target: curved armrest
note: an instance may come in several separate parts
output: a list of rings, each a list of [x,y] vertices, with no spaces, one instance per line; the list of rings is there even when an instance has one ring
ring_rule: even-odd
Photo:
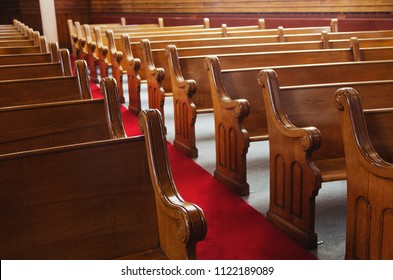
[[[216,56],[208,56],[205,60],[205,68],[210,72],[209,78],[211,86],[212,92],[215,96],[219,102],[221,107],[225,109],[229,109],[234,112],[236,117],[239,119],[243,119],[247,117],[249,113],[249,102],[245,99],[240,99],[232,100],[227,93],[222,81],[221,69],[218,57]]]
[[[360,97],[357,91],[352,88],[340,88],[335,95],[335,103],[337,108],[340,112],[342,130],[343,130],[344,143],[350,145],[349,147],[351,152],[358,154],[357,158],[362,165],[368,170],[377,175],[382,177],[393,178],[393,164],[385,161],[376,151],[369,136]]]
[[[108,125],[112,138],[123,138],[127,137],[124,129],[119,100],[118,91],[115,79],[111,77],[108,77],[101,79],[100,85],[101,87],[101,91],[104,97],[106,110],[108,117],[109,122]]]
[[[161,222],[159,222],[160,230],[160,236],[162,237],[164,232],[167,238],[161,238],[161,245],[166,254],[170,256],[175,253],[171,249],[183,247],[187,258],[196,258],[195,248],[196,242],[204,239],[206,234],[207,228],[206,220],[202,210],[197,206],[191,203],[186,202],[182,199],[175,186],[170,167],[167,153],[165,133],[162,118],[160,112],[155,109],[142,111],[139,115],[139,124],[146,137],[146,147],[148,151],[148,159],[151,177],[156,197],[158,215]]]
[[[268,117],[274,124],[274,125],[284,136],[289,137],[300,138],[299,144],[302,149],[306,151],[310,151],[318,149],[320,146],[321,137],[320,132],[316,127],[304,127],[300,128],[293,125],[287,116],[280,101],[279,91],[280,91],[277,75],[273,69],[265,69],[265,70],[261,70],[258,76],[258,81],[262,89],[265,102],[266,110]]]
[[[167,57],[168,57],[168,63],[171,70],[171,80],[175,83],[178,88],[182,88],[186,91],[188,96],[192,96],[196,91],[196,82],[193,80],[185,80],[180,67],[178,53],[175,45],[168,45],[166,48],[165,52]]]

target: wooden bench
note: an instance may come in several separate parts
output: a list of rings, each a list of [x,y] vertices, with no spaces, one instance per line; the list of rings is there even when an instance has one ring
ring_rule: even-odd
[[[62,76],[67,76],[72,75],[71,69],[71,65],[69,53],[68,49],[62,49],[60,53],[60,61],[55,62],[39,63],[16,64],[10,65],[0,65],[0,80],[9,80],[29,78],[47,77]]]
[[[0,42],[9,41],[16,41],[23,40],[27,39],[25,40],[31,40],[28,37],[23,34],[18,34],[18,35],[2,36],[0,34]]]
[[[77,60],[75,63],[76,75],[53,77],[26,79],[10,80],[0,81],[0,107],[4,107],[24,105],[74,100],[87,99],[91,99],[91,93],[88,73],[85,60]]]
[[[18,64],[37,63],[41,63],[56,62],[60,61],[60,55],[59,53],[60,51],[58,47],[57,43],[49,43],[49,53],[26,53],[18,54],[4,55],[0,55],[0,65]]]
[[[85,36],[85,41],[86,49],[84,53],[86,59],[90,70],[90,77],[93,82],[98,82],[97,68],[100,55],[98,51],[99,47],[101,49],[104,44],[101,35],[101,31],[105,31],[107,29],[101,25],[97,26],[97,25],[93,26],[84,24],[83,28]],[[143,27],[147,28],[147,26],[163,26],[163,18],[158,18],[158,24],[143,24],[141,28]],[[101,36],[98,39],[97,36]],[[104,70],[107,71],[107,69]],[[107,49],[107,44],[106,47]]]
[[[97,42],[95,35],[94,29],[98,29],[105,32],[107,30],[115,30],[118,32],[122,32],[126,33],[132,30],[132,31],[136,32],[140,32],[154,28],[160,28],[164,21],[159,19],[157,24],[141,24],[125,25],[125,18],[124,20],[124,24],[117,25],[113,25],[103,24],[105,25],[97,24],[83,24],[83,28],[78,21],[74,24],[78,35],[76,51],[77,51],[77,59],[87,59],[89,43]]]
[[[176,45],[177,51],[179,56],[207,55],[213,54],[242,53],[245,49],[249,52],[283,51],[288,50],[330,49],[341,48],[346,48],[352,44],[357,44],[361,47],[393,46],[393,38],[372,38],[360,39],[354,38],[329,41],[327,36],[322,36],[322,40],[316,41],[305,41],[277,43],[255,43],[254,40],[259,41],[261,37],[256,38],[250,37],[251,40],[245,39],[242,44],[224,45],[206,45],[198,47],[185,47],[181,48]],[[143,59],[143,63],[145,66],[148,95],[149,108],[154,108],[159,109],[163,115],[165,96],[172,96],[171,80],[165,77],[165,73],[169,73],[169,67],[167,58],[165,52],[165,47],[158,49],[151,49],[149,40],[143,39],[141,43],[144,52]],[[141,110],[140,95],[138,91],[140,87],[140,79],[138,79],[139,83],[129,83],[128,87],[129,95],[129,109],[134,112],[138,112]],[[130,69],[133,77],[139,75],[134,69]]]
[[[0,108],[0,129],[2,132],[0,139],[0,154],[5,154],[72,144],[109,139],[122,138],[126,137],[123,126],[120,110],[120,105],[114,91],[104,92],[104,99],[85,99],[48,103],[44,103],[28,105],[7,107]],[[58,86],[62,86],[61,82]]]
[[[72,56],[76,59],[78,56],[78,54],[80,46],[85,44],[87,42],[80,42],[80,40],[85,41],[87,41],[85,40],[83,32],[84,30],[80,27],[81,25],[79,21],[74,22],[72,19],[68,19],[67,22],[68,32],[71,44],[71,51]],[[96,24],[92,24],[88,25],[93,28],[96,26],[108,27],[112,27],[119,26],[125,24],[125,18],[121,17],[119,23],[110,23]]]
[[[380,259],[391,260],[393,256],[392,234],[393,226],[391,218],[393,206],[393,144],[391,140],[393,136],[393,107],[363,110],[362,103],[358,92],[353,88],[342,88],[337,91],[335,97],[339,114],[344,145],[347,179],[347,200],[346,259]]]
[[[206,222],[204,214],[198,206],[184,201],[178,193],[171,175],[162,123],[157,112],[146,112],[140,116],[140,124],[146,136],[142,136],[91,142],[12,154],[0,156],[0,182],[1,186],[0,215],[2,222],[0,248],[0,258],[5,259],[72,259],[76,260],[91,259],[196,259],[196,243],[206,236]]]
[[[265,107],[256,78],[261,67],[221,70],[219,61],[216,56],[210,56],[204,61],[209,72],[209,78],[214,111],[216,151],[216,168],[213,174],[216,178],[240,195],[249,195],[249,186],[247,180],[247,153],[250,143],[269,139]],[[312,64],[281,66],[271,67],[276,73],[281,86],[289,86],[313,84],[375,80],[390,80],[393,69],[393,60],[385,60],[383,61],[370,61]]]
[[[276,37],[277,34],[283,34],[284,27],[279,27],[275,29],[265,29],[264,19],[259,19],[257,25],[243,26],[238,26],[228,27],[225,23],[219,28],[212,28],[190,29],[186,26],[174,31],[166,31],[162,28],[152,33],[146,33],[141,34],[135,33],[126,34],[122,33],[117,36],[113,35],[114,39],[108,37],[108,46],[111,41],[112,53],[115,54],[119,51],[123,54],[129,47],[131,41],[137,45],[131,44],[132,53],[135,58],[142,58],[142,52],[138,45],[140,40],[144,39],[148,39],[151,41],[167,41],[175,39],[177,40],[203,38],[216,38],[240,36],[242,37],[249,36],[271,36]],[[319,33],[323,31],[329,31],[336,30],[338,21],[332,20],[332,26],[292,28],[286,28],[285,31],[287,34],[310,33]],[[109,60],[116,61],[120,61],[121,66],[124,67],[127,63],[119,58],[114,57]],[[205,23],[205,27],[210,25]]]
[[[171,39],[161,40],[155,38],[149,40],[152,50],[157,49],[165,49],[168,44],[175,45],[177,48],[190,47],[216,46],[242,44],[275,43],[313,41],[318,41],[329,42],[337,40],[347,40],[352,37],[356,37],[360,39],[373,38],[382,38],[393,37],[393,30],[384,30],[371,32],[369,31],[345,32],[327,32],[323,31],[322,33],[304,33],[310,31],[304,31],[303,34],[291,34],[291,31],[282,27],[277,27],[277,35],[255,36],[225,37],[215,38],[199,38],[185,39],[180,37]],[[140,75],[142,79],[146,79],[145,70],[146,65],[140,61],[144,56],[145,50],[141,46],[139,40],[132,39],[126,35],[122,36],[124,48],[126,52],[123,56],[128,61],[123,64],[124,71],[129,72],[134,68],[141,67]],[[329,48],[328,44],[325,48]]]
[[[134,73],[139,70],[139,66],[144,74],[146,65],[140,65],[141,59],[143,56],[143,51],[139,45],[139,41],[145,39],[152,41],[160,40],[161,41],[180,40],[202,38],[212,38],[233,37],[240,36],[244,37],[253,36],[271,36],[269,41],[277,41],[278,36],[270,34],[283,34],[284,28],[280,27],[276,29],[262,29],[258,26],[250,26],[246,27],[242,27],[247,30],[237,30],[238,27],[232,27],[233,30],[228,27],[223,27],[220,29],[211,29],[201,30],[198,32],[191,30],[187,32],[172,34],[161,32],[154,34],[144,34],[140,36],[136,34],[123,34],[115,41],[112,34],[107,31],[108,39],[110,43],[110,52],[106,48],[101,51],[99,62],[100,67],[100,71],[105,71],[107,73],[109,65],[109,61],[106,56],[109,52],[110,60],[112,62],[113,74],[117,81],[122,78],[122,74],[126,73],[128,77],[130,85],[134,85],[139,82],[132,79],[140,79]],[[303,28],[289,28],[285,29],[285,32],[289,34],[295,34],[311,32],[319,33],[322,31],[330,31],[332,27],[305,27]],[[131,40],[138,43],[137,45],[130,43]],[[126,55],[126,60],[122,60],[125,53]],[[119,87],[119,93],[122,94],[122,89]],[[119,81],[117,85],[123,85]],[[135,58],[139,59],[135,62]],[[142,73],[142,80],[144,77]]]
[[[334,105],[334,95],[337,90],[345,86],[357,88],[361,94],[364,108],[372,109],[392,106],[393,80],[352,82],[280,87],[276,74],[272,69],[261,70],[258,78],[265,104],[269,136],[270,178],[270,201],[267,216],[268,220],[280,228],[303,246],[307,248],[317,248],[317,235],[315,231],[315,199],[323,182],[346,180],[346,169],[343,142],[337,110]]]
[[[175,45],[169,45],[167,48],[168,64],[170,65],[170,73],[173,95],[175,131],[175,136],[174,145],[189,157],[197,157],[198,151],[196,147],[195,132],[195,125],[197,114],[213,112],[213,107],[210,88],[208,81],[208,74],[204,65],[205,56],[196,56],[178,57]],[[278,65],[307,64],[338,62],[363,61],[389,59],[393,59],[393,47],[375,48],[360,48],[354,47],[343,49],[314,50],[296,51],[230,54],[218,55],[222,69],[236,68],[263,67],[270,67]]]
[[[39,43],[38,45],[30,46],[19,46],[15,45],[6,47],[0,47],[0,55],[14,54],[31,53],[47,53],[48,51],[47,43],[46,38],[45,36],[39,36]]]

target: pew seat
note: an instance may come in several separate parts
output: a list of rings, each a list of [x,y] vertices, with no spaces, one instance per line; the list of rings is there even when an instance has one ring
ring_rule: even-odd
[[[393,259],[392,233],[393,229],[392,215],[393,209],[393,144],[391,140],[393,136],[393,107],[373,109],[363,109],[361,98],[362,93],[353,88],[344,87],[338,90],[335,95],[336,105],[338,110],[344,144],[347,178],[347,219],[345,259],[375,260],[382,259],[389,260]]]
[[[365,109],[373,109],[393,106],[393,80],[334,83],[294,86],[280,86],[276,73],[270,69],[263,69],[258,76],[265,105],[269,137],[270,185],[270,201],[267,216],[268,220],[282,229],[303,246],[307,248],[317,248],[317,235],[315,231],[315,200],[322,183],[334,180],[342,180],[347,178],[343,142],[337,110],[334,106],[334,95],[337,90],[345,86],[357,88],[361,95]]]
[[[140,115],[140,124],[145,136],[130,137],[83,143],[9,154],[0,156],[0,216],[2,223],[1,228],[0,255],[1,259],[107,260],[112,259],[196,259],[196,245],[198,241],[203,240],[206,234],[206,221],[202,210],[197,206],[182,199],[178,193],[171,175],[162,123],[158,112],[147,111]]]

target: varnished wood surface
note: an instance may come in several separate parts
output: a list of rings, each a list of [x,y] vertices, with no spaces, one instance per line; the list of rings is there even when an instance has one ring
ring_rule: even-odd
[[[98,48],[99,56],[105,58],[99,60],[99,64],[106,64],[99,69],[107,68],[109,63],[112,65],[114,76],[118,82],[119,87],[122,85],[119,81],[121,76],[124,71],[134,71],[134,61],[129,62],[123,58],[123,56],[130,57],[142,58],[142,53],[139,47],[134,48],[132,56],[125,51],[133,48],[124,45],[131,41],[136,42],[144,39],[148,39],[152,41],[160,40],[160,41],[188,39],[201,38],[239,37],[240,36],[262,36],[281,33],[295,34],[300,33],[320,33],[323,31],[330,31],[335,30],[336,22],[332,20],[332,25],[328,26],[297,28],[291,28],[283,30],[273,29],[263,29],[260,25],[256,24],[251,26],[235,27],[210,28],[200,25],[196,28],[193,26],[181,26],[173,30],[174,29],[167,30],[166,27],[159,28],[151,32],[135,32],[123,33],[121,38],[120,34],[116,37],[116,33],[110,30],[106,30],[107,42],[102,38],[102,44],[105,48],[102,49]],[[119,93],[122,97],[123,93],[122,88],[119,88]],[[136,75],[132,72],[128,76],[132,78]],[[108,60],[106,57],[103,52],[108,53]],[[132,97],[138,93],[131,92]],[[130,86],[136,83],[132,81]],[[123,37],[129,36],[127,40]],[[143,70],[145,65],[141,64]],[[136,90],[132,88],[130,90]]]
[[[393,82],[387,81],[347,82],[343,83],[280,87],[275,72],[271,70],[262,70],[259,77],[266,109],[269,137],[270,171],[270,199],[269,210],[267,214],[268,219],[287,232],[296,240],[304,246],[310,248],[316,248],[317,235],[314,231],[315,198],[324,180],[342,180],[346,178],[345,170],[338,171],[337,167],[343,166],[344,150],[337,110],[334,106],[334,94],[337,89],[346,86],[357,87],[361,93],[365,108],[378,108],[392,105],[391,93]],[[323,171],[329,171],[327,176],[322,175]]]
[[[0,229],[2,237],[0,254],[2,259],[120,259],[129,256],[133,258],[153,258],[190,259],[196,258],[195,244],[206,235],[206,223],[202,210],[195,205],[183,201],[178,194],[170,173],[162,124],[157,113],[151,112],[141,116],[140,124],[146,136],[106,140],[0,156],[1,189],[2,195],[0,214],[3,225]],[[46,169],[51,172],[41,172]]]
[[[346,87],[337,91],[335,96],[342,130],[347,170],[347,219],[346,242],[346,259],[359,259],[363,260],[374,259],[382,259],[391,260],[393,256],[392,233],[393,225],[392,221],[393,205],[393,157],[392,130],[393,107],[387,108],[389,104],[380,109],[370,110],[363,110],[363,104],[360,97],[362,93],[353,88]]]
[[[195,140],[195,122],[198,113],[212,112],[213,106],[210,91],[209,84],[205,82],[208,79],[206,70],[204,70],[204,62],[205,56],[195,56],[179,57],[175,46],[172,45],[167,47],[167,54],[174,101],[175,123],[175,139],[174,144],[187,155],[193,157],[197,157],[197,150]],[[233,68],[256,67],[272,67],[278,65],[305,64],[353,61],[362,60],[372,60],[393,59],[392,47],[378,48],[365,48],[359,49],[357,45],[350,49],[318,50],[310,50],[279,52],[224,54],[218,56],[222,69]]]
[[[162,13],[175,11],[178,13],[210,13],[214,12],[219,13],[241,13],[274,12],[366,12],[375,12],[377,11],[384,12],[393,10],[392,3],[388,0],[380,0],[371,2],[366,0],[355,1],[355,0],[346,1],[330,0],[321,2],[316,0],[306,1],[293,1],[289,0],[279,1],[266,1],[262,2],[256,1],[237,1],[225,0],[218,2],[213,0],[195,1],[190,0],[186,1],[169,0],[165,2],[155,1],[133,1],[117,0],[115,4],[100,0],[91,0],[91,9],[93,13],[123,13],[127,11],[137,13]]]
[[[247,176],[247,165],[246,156],[250,143],[256,141],[261,141],[269,139],[265,105],[256,78],[261,68],[228,69],[221,71],[218,58],[210,55],[205,62],[209,72],[209,78],[214,111],[216,151],[216,162],[215,177],[238,193],[247,194],[248,187]],[[392,78],[390,74],[393,69],[393,60],[389,61],[378,61],[334,63],[282,66],[273,67],[282,86],[316,84],[339,82],[364,81],[371,80],[388,80]],[[335,174],[329,175],[329,168],[320,167],[327,172],[322,172],[327,180],[328,176],[335,176]],[[336,170],[342,179],[342,165]],[[368,69],[375,69],[373,72]]]
[[[192,40],[170,41],[170,44],[176,45],[178,54],[180,56],[207,55],[232,53],[253,52],[318,49],[323,49],[346,48],[355,42],[348,39],[329,40],[328,33],[327,36],[321,36],[323,40],[315,41],[307,39],[308,35],[304,35],[304,41],[267,43],[271,38],[270,36],[262,37],[244,37],[242,41],[239,37],[231,44],[232,40],[207,40]],[[163,113],[164,100],[161,98],[172,94],[171,82],[168,76],[170,72],[168,63],[165,52],[166,43],[155,41],[151,42],[146,39],[141,41],[141,45],[143,52],[142,68],[144,68],[149,92],[149,108],[154,108],[158,109]],[[365,38],[357,39],[356,43],[363,47],[393,46],[393,38],[382,38]],[[139,88],[128,86],[129,93],[131,102],[130,109],[137,111],[141,109],[131,105],[132,103],[140,104],[140,101],[133,101],[134,97],[139,97],[139,93],[132,93]],[[126,56],[132,58],[129,62],[131,67],[135,58],[131,55]],[[122,68],[132,72],[134,72],[132,67]],[[140,69],[137,73],[131,74],[135,76],[144,69]],[[196,45],[192,47],[182,47],[188,45]],[[201,46],[197,46],[199,42]]]

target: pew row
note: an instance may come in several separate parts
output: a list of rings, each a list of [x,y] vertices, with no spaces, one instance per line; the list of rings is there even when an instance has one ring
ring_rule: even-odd
[[[195,137],[195,125],[197,114],[208,113],[213,113],[213,107],[210,88],[208,81],[208,73],[204,66],[204,61],[206,56],[195,56],[179,57],[175,46],[169,45],[166,52],[168,59],[173,96],[175,131],[175,136],[174,145],[189,157],[198,157],[198,152]],[[263,68],[281,65],[308,64],[338,62],[363,61],[393,59],[393,47],[359,48],[355,45],[350,48],[340,49],[293,51],[279,52],[247,53],[228,54],[218,55],[222,69],[258,67]]]
[[[333,40],[329,41],[327,36],[322,36],[322,40],[316,41],[306,41],[275,43],[255,43],[254,40],[259,41],[261,37],[257,38],[251,37],[249,42],[245,37],[243,44],[214,45],[210,46],[206,45],[198,47],[180,47],[176,46],[179,57],[180,56],[208,55],[215,54],[242,53],[245,49],[248,52],[260,52],[275,51],[298,50],[325,49],[345,48],[354,44],[358,44],[361,47],[393,46],[393,38],[366,38],[360,39],[353,37],[349,39]],[[165,80],[165,73],[169,73],[169,67],[167,58],[165,52],[165,48],[156,49],[152,49],[149,40],[145,39],[140,42],[143,50],[143,63],[145,66],[148,95],[149,108],[154,108],[159,109],[163,115],[164,111],[165,96],[172,96],[171,80],[167,77]],[[134,112],[138,112],[141,110],[140,103],[140,94],[138,90],[140,87],[140,78],[137,84],[131,79],[128,85],[129,95],[129,109]],[[132,67],[130,76],[135,77],[139,75]]]
[[[117,32],[126,33],[131,32],[131,30],[135,32],[147,31],[153,29],[162,28],[164,23],[162,18],[158,18],[158,24],[141,24],[125,25],[125,18],[124,20],[124,24],[118,25],[111,25],[89,24],[83,24],[83,30],[79,22],[75,22],[75,27],[77,31],[78,37],[76,45],[77,58],[80,59],[91,60],[96,63],[96,59],[98,58],[98,50],[97,46],[103,45],[108,46],[106,38],[100,36],[105,35],[105,31],[109,30],[113,30]],[[97,77],[97,73],[93,71],[93,76]],[[94,50],[94,52],[90,52]]]
[[[347,177],[347,219],[345,259],[360,259],[364,260],[377,259],[393,260],[393,253],[392,235],[393,229],[392,217],[393,209],[393,144],[391,140],[393,136],[393,107],[363,110],[360,94],[353,88],[341,88],[336,92],[335,99],[340,121],[344,145]]]
[[[143,56],[143,51],[139,45],[131,44],[130,46],[130,41],[137,42],[144,39],[152,41],[160,40],[158,41],[180,40],[202,38],[218,38],[227,37],[270,36],[271,40],[277,41],[276,38],[284,36],[283,34],[293,34],[314,33],[318,34],[333,30],[330,26],[322,27],[285,28],[280,27],[276,29],[261,29],[259,25],[255,26],[227,27],[225,25],[220,29],[209,29],[196,31],[190,30],[172,34],[161,32],[154,34],[144,34],[140,36],[136,34],[122,34],[121,37],[116,39],[110,31],[105,32],[108,37],[109,51],[105,49],[105,54],[99,50],[101,59],[99,59],[100,69],[107,72],[109,60],[105,57],[107,53],[112,64],[112,71],[113,75],[118,82],[118,86],[123,84],[119,82],[123,74],[127,74],[128,78],[132,79],[135,77],[133,68],[138,67],[138,64]],[[146,65],[142,64],[141,67],[142,71],[141,73],[143,78]],[[137,83],[139,81],[130,81],[130,85]],[[127,59],[123,59],[125,53],[127,53]],[[122,94],[122,89],[120,88],[118,93]],[[132,59],[137,57],[138,61]],[[280,34],[278,36],[270,34]],[[130,75],[127,71],[131,71]]]
[[[82,37],[81,41],[86,39],[83,39],[83,31],[80,27],[80,23],[79,21],[75,22],[71,19],[67,19],[67,24],[68,32],[71,44],[71,54],[73,58],[77,58],[79,54],[77,54],[79,46],[84,44],[86,43],[79,43],[79,38],[81,38]],[[125,23],[125,18],[120,18],[120,23],[93,24],[88,25],[94,27],[96,26],[111,27],[122,25],[126,24]]]
[[[222,70],[217,56],[208,56],[205,61],[205,65],[209,72],[209,81],[214,111],[216,158],[216,168],[213,174],[217,179],[240,195],[249,195],[249,185],[247,181],[247,153],[250,144],[254,142],[268,140],[269,138],[265,106],[256,77],[261,69],[260,67],[252,68],[230,69]],[[292,86],[301,85],[374,80],[390,80],[393,69],[393,60],[386,60],[382,61],[366,61],[296,65],[271,67],[276,73],[281,86]]]
[[[68,49],[61,49],[59,57],[60,57],[60,61],[50,62],[45,62],[20,64],[4,65],[0,65],[0,80],[9,80],[33,78],[46,77],[64,76],[68,76],[72,75],[71,67],[71,63]]]
[[[101,31],[105,31],[108,29],[113,29],[108,26],[98,25],[90,25],[84,24],[83,27],[84,34],[83,45],[82,50],[84,51],[77,54],[83,54],[83,59],[87,60],[89,67],[91,80],[94,82],[98,82],[98,77],[97,68],[100,55],[97,50],[103,48],[104,42],[102,38]],[[132,27],[141,29],[146,28],[150,26],[162,27],[164,23],[162,18],[158,18],[158,24],[148,24],[134,25]],[[108,49],[106,44],[104,48],[106,48],[106,53]],[[102,76],[106,77],[107,73]],[[107,69],[104,70],[107,71]]]
[[[60,60],[60,51],[57,43],[49,43],[48,47],[49,49],[49,53],[26,53],[16,54],[4,55],[0,55],[0,65],[22,64],[35,63],[40,63],[59,62]]]
[[[91,92],[87,67],[85,61],[77,60],[75,63],[75,69],[76,75],[38,78],[11,80],[0,81],[0,107],[6,107],[23,105],[55,102],[86,99],[91,99]]]
[[[32,37],[25,40],[33,40],[35,44],[29,45],[18,44],[17,42],[21,42],[19,41],[12,41],[5,46],[1,46],[2,43],[0,43],[0,55],[14,54],[29,53],[47,53],[48,51],[47,43],[46,38],[45,36],[40,35],[38,31],[34,31]],[[5,44],[4,41],[3,44]]]
[[[126,138],[121,117],[120,105],[114,91],[105,91],[103,99],[84,99],[58,102],[6,107],[0,108],[0,128],[3,133],[0,139],[0,154],[5,154],[72,144],[110,139]]]
[[[97,64],[99,65],[101,78],[108,76],[108,67],[113,64],[112,58],[113,54],[107,57],[108,51],[113,51],[113,47],[115,43],[110,43],[112,39],[108,38],[107,32],[114,34],[126,34],[130,33],[137,34],[147,34],[149,32],[159,33],[169,31],[175,32],[178,30],[196,30],[200,29],[205,30],[210,27],[209,19],[205,18],[203,25],[172,26],[164,26],[164,22],[162,18],[158,18],[158,24],[143,24],[127,26],[127,25],[114,28],[107,28],[99,26],[95,26],[93,29],[86,25],[82,26],[85,34],[85,39],[84,39],[86,48],[83,54],[85,59],[90,62],[90,71],[92,74],[92,80],[96,82],[98,78],[97,73]],[[118,45],[119,51],[123,49],[122,45]]]
[[[343,141],[337,111],[333,104],[335,92],[340,88],[345,86],[357,88],[361,95],[365,109],[373,109],[385,107],[392,107],[393,101],[392,95],[393,85],[393,80],[352,82],[325,84],[280,87],[275,70],[264,69],[259,73],[258,80],[261,86],[266,110],[269,138],[270,184],[270,201],[267,216],[268,220],[284,231],[305,248],[317,248],[317,235],[315,231],[315,199],[323,182],[346,180],[346,171]]]
[[[197,206],[183,200],[178,193],[171,174],[162,122],[157,111],[148,111],[140,114],[140,124],[145,136],[105,140],[4,155],[0,156],[1,200],[0,217],[2,221],[0,249],[0,259],[179,259],[196,259],[196,245],[198,241],[203,240],[206,234],[206,221],[202,210]]]
[[[150,50],[160,50],[165,49],[167,45],[175,45],[178,49],[186,47],[199,47],[250,44],[285,43],[323,41],[323,48],[336,48],[340,46],[335,43],[328,43],[341,40],[348,40],[352,37],[356,37],[363,40],[367,38],[384,38],[393,37],[393,32],[390,30],[383,30],[371,32],[369,31],[347,32],[330,32],[295,34],[291,34],[286,28],[278,27],[278,35],[254,36],[229,37],[213,38],[198,38],[186,39],[182,38],[160,41],[145,39],[140,40],[149,40],[150,44],[143,44],[140,46],[138,40],[131,41],[128,35],[122,35],[124,50],[122,61],[126,60],[122,66],[124,72],[132,74],[127,74],[129,79],[140,76],[142,80],[147,78],[148,74],[152,76],[162,77],[164,83],[170,87],[168,82],[164,78],[164,73],[157,73],[157,67],[161,71],[159,63],[156,68],[149,57]],[[132,84],[136,84],[137,80],[128,85],[133,90]],[[207,54],[219,54],[218,50],[216,52]],[[155,90],[159,93],[159,88]],[[191,55],[198,55],[196,53]]]
[[[153,29],[147,29],[142,32],[135,30],[129,30],[129,32],[110,30],[103,32],[99,28],[95,28],[94,32],[98,48],[94,47],[98,53],[96,56],[100,69],[103,73],[100,77],[106,77],[108,66],[115,67],[115,73],[122,73],[121,71],[125,66],[126,61],[122,59],[126,48],[128,48],[127,44],[122,41],[124,41],[123,37],[132,38],[132,40],[138,41],[144,38],[160,38],[167,41],[169,37],[176,36],[174,37],[179,38],[178,36],[194,38],[195,37],[206,37],[210,34],[216,38],[219,34],[223,35],[228,29],[225,24],[220,28],[210,28],[210,23],[208,18],[205,18],[203,25],[190,25],[178,26],[160,27]],[[230,27],[231,30],[257,30],[264,29],[264,21],[259,20],[258,25],[235,27]],[[88,59],[94,59],[94,52],[89,50]],[[90,69],[94,72],[96,70]],[[117,67],[121,67],[118,70]]]

